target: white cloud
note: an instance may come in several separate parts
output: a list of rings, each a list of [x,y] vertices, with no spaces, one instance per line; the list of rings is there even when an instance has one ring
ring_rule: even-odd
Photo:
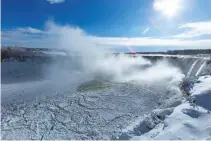
[[[144,36],[150,29],[150,28],[146,28],[142,33]]]
[[[80,49],[87,49],[87,46],[98,46],[103,48],[106,47],[122,47],[124,46],[143,47],[151,46],[156,47],[165,47],[169,48],[173,47],[194,48],[210,48],[211,44],[211,39],[200,39],[196,40],[175,38],[174,39],[170,38],[163,38],[141,37],[128,38],[124,37],[97,37],[86,34],[82,29],[78,28],[74,28],[70,26],[59,26],[49,21],[45,30],[36,29],[31,27],[22,28],[18,28],[13,30],[2,30],[2,45],[18,45],[30,47],[45,47],[49,48],[54,47],[66,47],[64,48],[73,47],[72,42],[84,47]],[[78,48],[74,44],[76,51]],[[58,46],[58,41],[60,43]]]
[[[65,0],[47,0],[47,2],[49,2],[51,4],[56,4],[65,2]]]
[[[121,46],[129,46],[140,47],[144,46],[144,47],[148,46],[152,46],[168,47],[168,48],[173,47],[181,47],[202,48],[210,48],[211,44],[211,40],[184,40],[178,39],[160,38],[143,37],[131,38],[122,38],[108,37],[95,37],[91,39],[93,40],[93,42],[100,44],[106,45]]]
[[[9,30],[3,30],[2,33],[2,45],[10,45],[14,46],[15,45],[19,46],[36,47],[46,47],[44,46],[50,47],[50,44],[52,39],[49,39],[49,38],[46,31],[43,31],[35,28],[27,27],[25,28],[20,28]]]
[[[25,27],[27,28],[18,28],[17,30],[21,32],[30,33],[43,33],[43,31],[35,28],[29,27]]]
[[[204,35],[211,35],[211,21],[204,21],[200,22],[197,22],[189,23],[179,26],[180,29],[184,29],[186,30],[182,33],[174,36],[172,37],[181,38],[189,38],[198,37]]]

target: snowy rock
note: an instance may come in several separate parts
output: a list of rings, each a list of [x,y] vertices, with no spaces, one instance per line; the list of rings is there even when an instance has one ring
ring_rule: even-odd
[[[196,83],[191,91],[191,98],[194,102],[187,101],[176,107],[171,115],[169,115],[164,121],[164,127],[162,123],[158,125],[157,126],[147,133],[141,136],[136,136],[132,139],[165,139],[171,140],[169,139],[184,139],[188,140],[195,139],[205,140],[211,138],[211,113],[210,115],[211,105],[210,101],[211,99],[211,76],[203,76],[199,78],[200,83]]]

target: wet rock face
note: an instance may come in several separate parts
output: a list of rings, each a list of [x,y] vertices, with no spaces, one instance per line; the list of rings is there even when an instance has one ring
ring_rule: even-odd
[[[211,59],[207,60],[206,64],[207,64],[205,69],[203,75],[207,75],[205,74],[211,75]]]
[[[211,64],[211,59],[206,62],[207,65]]]
[[[194,83],[197,83],[197,78],[190,78],[187,77],[183,78],[183,79],[180,84],[180,89],[185,92],[186,95],[190,95],[190,92],[194,85]]]

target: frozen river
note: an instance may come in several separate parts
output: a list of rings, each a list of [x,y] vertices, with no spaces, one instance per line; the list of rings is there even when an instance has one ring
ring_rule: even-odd
[[[23,100],[2,105],[2,135],[3,139],[114,139],[118,138],[127,139],[129,138],[122,135],[122,131],[132,124],[137,119],[159,107],[168,107],[177,104],[181,97],[179,93],[168,90],[167,84],[163,85],[153,85],[127,84],[112,84],[112,87],[103,90],[84,92],[81,93],[72,91],[74,90],[66,85],[51,85],[51,82],[46,81],[32,83],[16,84],[11,85],[7,84],[2,86],[3,100],[5,99],[4,95],[8,92],[4,89],[10,89],[9,94],[15,93],[19,100],[24,95],[30,94],[36,96],[36,99],[30,100]],[[134,134],[142,134],[138,132]]]
[[[133,70],[128,74],[127,67],[123,68],[127,72],[122,72],[118,71],[118,75],[122,73],[121,78],[128,78],[122,80],[128,80],[132,79],[141,81],[116,82],[112,81],[101,82],[110,86],[100,89],[77,92],[77,89],[80,84],[91,81],[95,78],[88,75],[89,73],[74,71],[63,72],[56,69],[47,72],[53,72],[49,78],[43,77],[38,73],[41,68],[34,65],[21,63],[9,64],[2,64],[3,69],[2,73],[3,79],[1,87],[1,97],[2,111],[1,120],[2,122],[1,127],[2,139],[77,139],[128,139],[132,138],[124,132],[131,132],[131,135],[140,135],[149,131],[150,127],[140,124],[134,126],[134,122],[143,118],[154,110],[159,109],[174,107],[179,104],[183,96],[178,86],[181,80],[174,81],[173,79],[177,72],[171,73],[175,70],[173,68],[165,69],[166,66],[163,67],[163,63],[157,65],[153,65],[145,70]],[[202,72],[204,63],[203,60],[193,60],[189,65],[186,72],[191,75]],[[7,69],[8,66],[13,66],[13,69]],[[27,74],[22,73],[25,69]],[[164,77],[159,77],[167,75]],[[129,129],[132,131],[127,131]]]

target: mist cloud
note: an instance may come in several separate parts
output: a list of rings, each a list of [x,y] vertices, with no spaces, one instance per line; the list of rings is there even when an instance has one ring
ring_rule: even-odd
[[[79,28],[74,28],[68,25],[63,26],[55,24],[54,22],[48,22],[46,25],[46,29],[48,30],[48,34],[55,36],[54,45],[58,48],[62,48],[67,50],[71,54],[75,57],[73,62],[78,62],[77,66],[80,66],[80,71],[84,72],[95,78],[108,81],[121,82],[129,82],[134,81],[144,83],[156,83],[162,81],[177,79],[181,79],[183,76],[179,69],[172,66],[167,62],[163,61],[153,64],[148,60],[141,57],[133,58],[125,55],[121,55],[117,57],[111,55],[109,56],[106,54],[110,51],[106,48],[101,47],[94,43],[93,42],[89,35],[87,35],[84,31]],[[77,65],[70,63],[66,65]]]

